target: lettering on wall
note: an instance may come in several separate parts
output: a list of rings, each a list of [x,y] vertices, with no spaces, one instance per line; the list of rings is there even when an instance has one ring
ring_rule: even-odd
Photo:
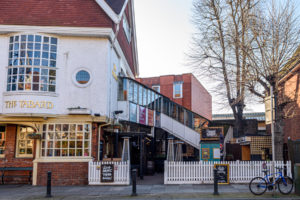
[[[118,81],[117,70],[115,63],[113,66],[112,74],[115,80]]]
[[[54,107],[54,106],[53,102],[47,101],[33,101],[21,100],[19,101],[5,101],[5,108],[11,109],[16,108],[20,108],[24,109],[29,108],[46,109],[53,109]]]

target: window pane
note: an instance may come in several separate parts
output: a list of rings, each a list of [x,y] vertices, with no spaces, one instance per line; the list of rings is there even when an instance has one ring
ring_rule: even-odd
[[[138,97],[139,101],[139,103],[138,101],[139,105],[143,105],[143,88],[140,84],[139,86],[139,91],[138,95],[139,99]]]
[[[41,44],[39,43],[35,43],[35,50],[41,50]]]
[[[28,41],[33,41],[34,36],[32,35],[28,35]]]
[[[51,44],[57,44],[57,38],[51,38]]]
[[[77,83],[82,84],[86,84],[88,83],[90,79],[90,74],[86,71],[84,70],[80,70],[78,73],[77,71],[76,78]]]
[[[35,42],[41,42],[41,36],[37,35],[35,37]]]
[[[21,41],[26,41],[26,35],[21,35]]]
[[[134,86],[133,89],[133,102],[135,103],[139,103],[137,102],[138,100],[138,86],[135,82],[133,85]]]

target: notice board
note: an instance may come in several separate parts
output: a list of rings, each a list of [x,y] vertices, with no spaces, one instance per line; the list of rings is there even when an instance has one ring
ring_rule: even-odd
[[[101,174],[100,172],[101,178],[101,182],[114,182],[114,165],[112,164],[102,164],[101,167]]]
[[[217,174],[218,184],[229,184],[229,164],[214,164],[214,169],[217,169]]]

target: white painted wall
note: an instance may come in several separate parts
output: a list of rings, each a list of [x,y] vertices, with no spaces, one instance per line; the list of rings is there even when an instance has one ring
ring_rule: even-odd
[[[68,108],[77,107],[86,108],[90,110],[91,114],[100,113],[101,115],[110,116],[113,111],[117,110],[117,101],[118,83],[112,75],[112,70],[117,76],[120,71],[120,59],[112,47],[109,40],[105,38],[85,37],[72,37],[51,35],[58,38],[56,88],[56,93],[33,92],[29,91],[21,92],[6,92],[6,88],[8,55],[9,35],[0,35],[0,114],[69,114]],[[14,108],[7,108],[4,101],[18,101],[25,101],[23,100],[37,102],[48,101],[53,103],[53,108],[22,108],[19,104]],[[79,69],[84,69],[90,72],[91,77],[91,81],[89,85],[85,87],[80,87],[74,83],[75,74]],[[115,64],[116,70],[114,68]]]

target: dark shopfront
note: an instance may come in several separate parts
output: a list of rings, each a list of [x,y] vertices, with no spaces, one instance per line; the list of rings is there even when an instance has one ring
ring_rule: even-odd
[[[116,128],[109,127],[105,129],[102,135],[100,143],[100,160],[107,161],[121,161],[124,143],[124,138],[127,137],[129,138],[130,155],[131,167],[132,169],[136,168],[141,179],[143,178],[144,174],[151,175],[154,173],[154,167],[151,162],[154,161],[154,156],[156,151],[156,147],[155,136],[154,131],[151,132],[151,127],[136,124],[132,123],[122,122],[122,124],[116,132]],[[130,131],[123,131],[128,130]]]

